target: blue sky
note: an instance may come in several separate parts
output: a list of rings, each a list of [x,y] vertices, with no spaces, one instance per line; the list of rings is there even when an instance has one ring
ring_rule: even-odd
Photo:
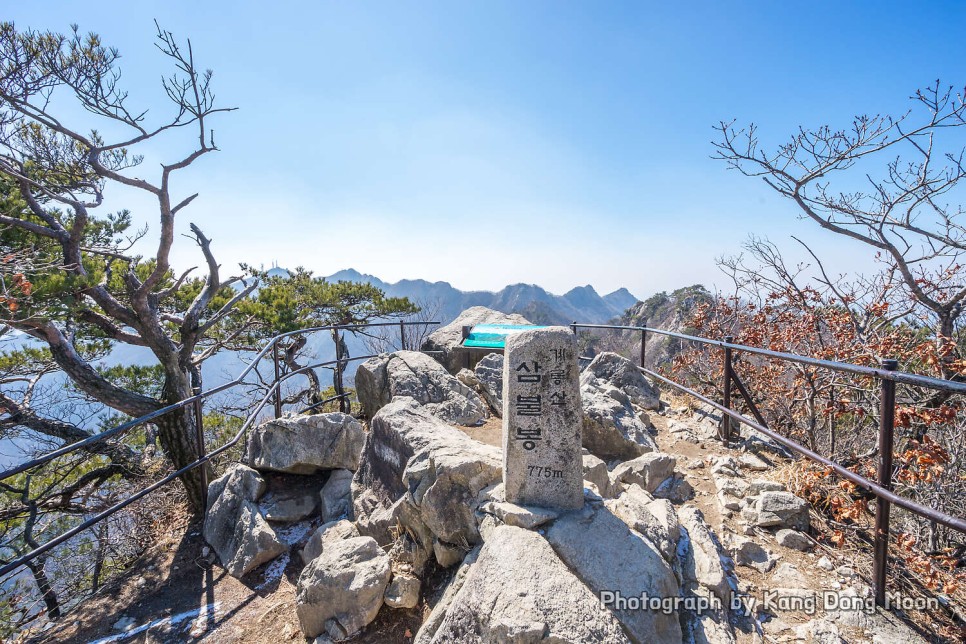
[[[120,49],[130,100],[160,120],[166,112],[158,80],[167,67],[152,43],[154,18],[178,36],[191,38],[197,60],[215,71],[213,83],[220,103],[241,108],[214,122],[220,152],[205,157],[177,180],[176,193],[202,195],[180,218],[181,229],[196,221],[212,239],[222,264],[303,265],[324,275],[349,266],[389,281],[412,277],[448,281],[460,288],[498,289],[509,282],[537,283],[557,293],[588,282],[604,293],[624,285],[639,297],[697,282],[726,286],[713,258],[734,252],[751,232],[790,246],[793,233],[813,243],[836,270],[857,270],[868,266],[865,249],[816,230],[758,180],[743,177],[712,158],[713,126],[723,119],[759,123],[765,142],[781,141],[799,125],[848,124],[855,113],[904,112],[910,93],[936,79],[964,86],[966,8],[960,3],[817,2],[251,2],[72,2],[49,0],[5,7],[4,17],[26,27],[66,31],[73,21]],[[108,194],[107,208],[130,207],[139,221],[155,225],[150,201],[121,188]],[[186,149],[187,141],[177,138],[149,146],[144,174]],[[178,267],[202,262],[191,242],[182,238],[172,257]]]

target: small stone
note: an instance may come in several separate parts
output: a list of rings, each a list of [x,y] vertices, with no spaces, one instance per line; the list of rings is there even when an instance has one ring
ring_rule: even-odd
[[[855,576],[855,572],[851,567],[847,566],[841,566],[835,570],[835,573],[847,579],[849,579]]]
[[[654,497],[665,499],[677,504],[682,503],[690,499],[694,496],[694,491],[691,485],[681,475],[675,475],[668,478],[658,486],[654,493]]]
[[[723,469],[730,470],[733,472],[738,470],[738,463],[733,457],[727,456],[722,456],[713,459],[711,467],[713,473],[718,473],[718,470]]]
[[[716,478],[715,484],[719,492],[738,499],[745,497],[750,486],[742,480],[737,478]]]
[[[599,458],[589,453],[582,455],[583,479],[587,482],[594,484],[601,496],[609,496],[610,486],[609,471],[605,462]]]
[[[827,571],[831,571],[834,569],[834,565],[831,561],[827,556],[822,556],[816,564],[817,567]]]
[[[793,528],[800,530],[807,530],[809,526],[809,506],[806,501],[788,492],[768,491],[758,496],[754,509],[756,516],[754,522],[757,526],[766,527],[772,526]]]
[[[466,553],[462,548],[456,545],[437,540],[433,542],[433,551],[438,564],[444,568],[450,567],[462,561]]]
[[[741,509],[741,500],[735,497],[731,496],[719,491],[716,495],[716,498],[720,506],[724,510],[733,511],[737,511]]]
[[[790,529],[779,529],[775,536],[776,541],[779,545],[801,551],[807,551],[811,549],[813,544],[806,535],[798,531]]]
[[[766,471],[770,468],[769,464],[759,457],[751,453],[747,453],[740,456],[738,460],[740,467],[754,471]]]
[[[799,570],[795,565],[786,562],[778,565],[772,574],[771,578],[773,582],[782,586],[791,586],[800,587],[806,585],[806,580]]]
[[[479,523],[478,531],[483,541],[487,541],[495,529],[504,524],[493,515],[485,513]]]
[[[671,455],[660,452],[650,452],[620,464],[611,472],[611,479],[612,487],[616,487],[622,483],[627,485],[636,484],[643,488],[648,492],[653,493],[661,483],[674,474],[676,459]]]
[[[406,574],[395,574],[385,592],[385,603],[392,608],[402,608],[406,609],[415,607],[418,603],[421,586],[420,580],[414,576]]]
[[[745,492],[746,496],[756,496],[764,492],[773,491],[787,491],[784,485],[778,482],[765,479],[753,479],[748,485]]]
[[[731,547],[732,554],[737,565],[751,567],[765,574],[774,567],[777,561],[774,555],[752,540],[736,536]]]

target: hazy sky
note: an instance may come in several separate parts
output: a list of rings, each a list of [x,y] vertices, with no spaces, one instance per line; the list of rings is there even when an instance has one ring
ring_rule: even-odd
[[[202,193],[180,217],[180,230],[196,221],[212,239],[221,263],[304,265],[324,275],[349,266],[393,282],[404,277],[447,281],[460,288],[496,289],[514,282],[537,283],[557,293],[588,282],[603,293],[624,285],[638,296],[697,282],[724,285],[713,258],[736,251],[750,232],[789,244],[792,233],[812,241],[841,270],[863,264],[865,249],[819,232],[758,180],[743,177],[712,158],[713,126],[723,119],[758,122],[766,141],[780,141],[802,125],[847,125],[856,113],[903,112],[913,91],[937,79],[964,86],[966,5],[959,3],[817,2],[342,2],[62,1],[8,3],[1,15],[23,27],[66,31],[74,21],[119,49],[132,105],[150,109],[149,118],[159,121],[169,112],[158,83],[167,63],[153,45],[153,18],[180,37],[191,37],[197,61],[215,71],[213,83],[220,104],[241,108],[213,122],[219,152],[207,156],[176,180],[176,194]],[[113,188],[105,207],[127,208],[156,228],[149,199]],[[191,142],[179,138],[151,145],[141,174],[153,175],[160,161],[174,159]],[[180,239],[172,258],[180,268],[202,262],[190,240]]]

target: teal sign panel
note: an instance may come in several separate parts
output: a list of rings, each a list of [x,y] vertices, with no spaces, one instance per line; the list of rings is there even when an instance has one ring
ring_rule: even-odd
[[[474,326],[471,330],[469,335],[463,342],[462,346],[473,348],[492,348],[501,349],[505,347],[505,339],[507,335],[526,330],[541,328],[546,328],[545,326],[527,325],[497,324],[480,324]]]

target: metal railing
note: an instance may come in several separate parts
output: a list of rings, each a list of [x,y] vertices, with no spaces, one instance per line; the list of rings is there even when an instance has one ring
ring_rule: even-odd
[[[895,360],[883,360],[879,368],[824,360],[733,343],[733,337],[716,340],[643,326],[580,324],[575,322],[570,325],[575,336],[580,328],[637,332],[641,333],[640,371],[665,384],[704,402],[722,413],[720,439],[727,446],[732,438],[732,421],[746,424],[781,445],[830,469],[840,476],[867,490],[877,498],[875,519],[873,588],[876,604],[884,606],[888,564],[889,515],[892,504],[950,528],[966,534],[966,520],[896,495],[891,488],[894,429],[895,387],[897,383],[919,386],[954,393],[966,393],[966,384],[898,371]],[[741,352],[874,378],[880,380],[880,412],[878,445],[879,461],[876,481],[870,480],[770,429],[733,367],[734,352]],[[272,399],[276,419],[282,414],[281,384],[287,379],[321,367],[340,369],[349,362],[366,359],[374,356],[341,356],[340,332],[380,326],[399,326],[401,341],[405,349],[405,326],[436,325],[440,322],[407,322],[401,321],[360,325],[333,325],[297,330],[274,337],[235,379],[83,440],[53,451],[0,473],[1,481],[49,462],[59,457],[121,435],[172,411],[194,404],[196,417],[200,420],[203,400],[240,384],[271,351],[276,378],[236,434],[224,444],[209,453],[205,451],[202,423],[197,422],[199,458],[25,554],[0,567],[1,578],[186,473],[205,464],[237,444]],[[647,336],[652,333],[722,349],[724,395],[721,403],[645,367]],[[337,358],[283,373],[279,357],[280,341],[290,337],[320,331],[333,331]],[[754,420],[731,409],[731,393],[733,386],[746,402]],[[347,409],[348,395],[337,385],[336,395],[305,408],[301,413],[338,399],[342,412]]]
[[[406,349],[406,326],[436,326],[439,322],[418,322],[400,321],[350,325],[332,325],[306,328],[278,335],[272,338],[239,375],[231,381],[179,401],[105,431],[37,457],[0,473],[0,482],[50,462],[62,456],[123,435],[134,428],[153,421],[170,412],[190,406],[194,407],[196,421],[198,458],[137,492],[103,510],[74,527],[7,563],[0,566],[0,579],[151,493],[191,471],[202,466],[239,443],[271,399],[276,420],[282,415],[282,383],[292,377],[323,367],[343,370],[347,363],[372,358],[375,354],[359,356],[343,356],[339,333],[375,327],[399,327],[401,348]],[[245,383],[245,379],[270,352],[272,356],[275,378],[266,392],[234,436],[221,446],[208,453],[205,448],[202,420],[203,400]],[[291,337],[322,331],[332,331],[335,343],[336,359],[308,365],[284,373],[279,358],[280,342]],[[298,411],[302,413],[335,400],[340,401],[340,411],[347,412],[349,395],[343,390],[341,379],[335,378],[336,395]],[[201,467],[204,491],[206,494],[205,468]]]
[[[784,447],[828,468],[840,476],[867,490],[877,498],[873,542],[873,593],[877,606],[885,606],[891,506],[896,506],[962,533],[966,533],[966,520],[899,496],[892,491],[892,481],[895,417],[895,390],[897,382],[952,393],[966,393],[966,383],[946,380],[897,371],[897,362],[892,359],[882,359],[879,368],[819,359],[734,343],[731,336],[718,340],[642,326],[583,324],[575,322],[570,325],[575,336],[580,328],[637,332],[641,333],[640,371],[673,388],[706,403],[723,414],[719,437],[727,447],[732,439],[732,421],[746,424]],[[877,480],[873,481],[770,429],[744,384],[734,369],[734,352],[742,352],[878,379],[880,383]],[[647,336],[649,332],[722,349],[722,402],[714,401],[698,392],[645,367]],[[731,409],[731,389],[736,388],[755,418],[749,418]]]

